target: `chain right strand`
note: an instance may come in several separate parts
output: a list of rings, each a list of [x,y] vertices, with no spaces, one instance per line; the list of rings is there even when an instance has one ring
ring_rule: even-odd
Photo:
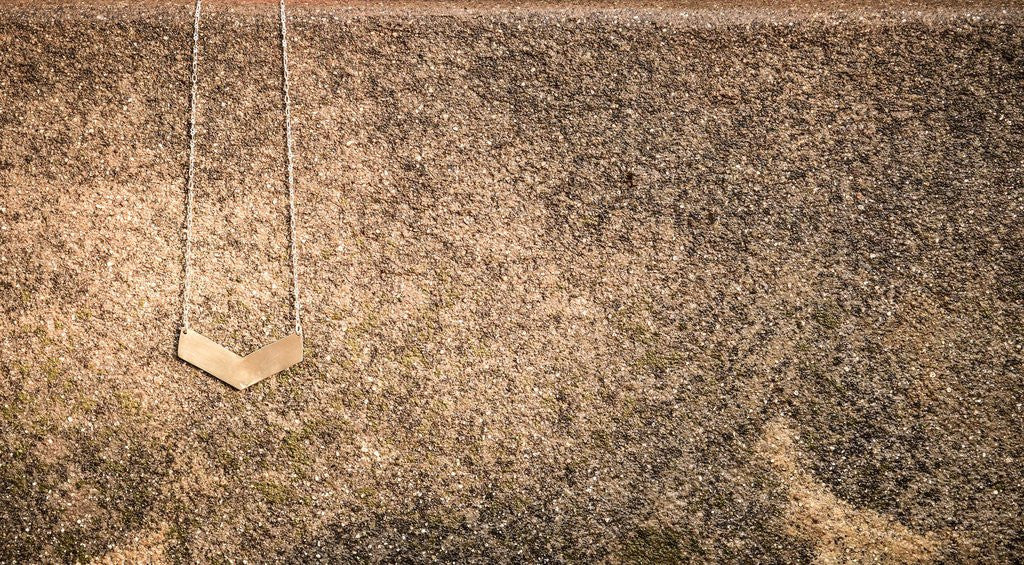
[[[296,230],[296,212],[294,183],[292,137],[290,111],[289,77],[287,51],[287,38],[285,4],[285,0],[280,0],[279,4],[280,12],[280,25],[282,60],[282,75],[287,167],[287,184],[289,200],[289,222],[290,234],[289,238],[292,279],[293,308],[296,334],[302,334],[298,277],[298,266]]]

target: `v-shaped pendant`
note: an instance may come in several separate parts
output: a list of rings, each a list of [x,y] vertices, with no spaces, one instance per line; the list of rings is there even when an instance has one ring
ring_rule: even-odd
[[[192,45],[188,165],[186,190],[184,270],[182,300],[182,318],[178,344],[178,357],[240,390],[303,361],[303,343],[300,314],[295,198],[287,48],[285,0],[279,0],[283,99],[289,222],[289,255],[291,264],[293,308],[295,332],[242,358],[199,333],[189,329],[189,312],[191,269],[193,204],[195,196],[196,113],[198,92],[199,35],[202,0],[195,0]]]
[[[243,389],[300,362],[303,357],[303,342],[301,334],[293,333],[244,357],[239,356],[192,329],[182,329],[179,336],[178,349],[178,357],[203,370],[239,390]]]

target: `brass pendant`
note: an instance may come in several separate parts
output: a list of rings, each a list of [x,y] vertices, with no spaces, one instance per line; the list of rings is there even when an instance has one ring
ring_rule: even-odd
[[[192,329],[182,329],[179,335],[178,356],[185,361],[203,370],[239,390],[243,389],[302,361],[303,357],[303,340],[301,334],[293,333],[244,357],[239,356]]]
[[[303,361],[303,342],[300,315],[296,226],[296,216],[290,107],[285,0],[279,2],[282,72],[289,223],[289,255],[291,263],[293,310],[295,332],[244,357],[239,356],[199,333],[188,329],[191,271],[193,204],[195,196],[196,110],[197,105],[199,36],[202,0],[195,0],[192,43],[188,168],[186,187],[184,274],[182,298],[182,318],[178,346],[178,357],[240,390]]]

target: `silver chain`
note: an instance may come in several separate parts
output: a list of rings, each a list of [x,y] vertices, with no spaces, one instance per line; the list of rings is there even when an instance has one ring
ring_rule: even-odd
[[[192,232],[195,168],[195,130],[197,106],[197,78],[198,56],[199,30],[201,11],[201,0],[196,0],[194,12],[193,41],[191,67],[191,83],[188,166],[187,179],[187,193],[185,227],[184,282],[182,313],[182,329],[187,332],[189,325],[189,309],[191,293],[191,264]]]
[[[293,308],[295,328],[295,332],[301,335],[302,331],[300,315],[300,305],[298,279],[298,256],[296,232],[296,214],[293,167],[293,152],[290,110],[291,103],[289,89],[289,73],[288,69],[286,17],[285,10],[285,0],[279,0],[282,61],[282,75],[287,163],[287,182],[289,198],[290,254],[292,277]]]
[[[198,56],[199,34],[202,0],[195,0],[191,73],[189,145],[185,231],[184,283],[182,314],[182,329],[186,332],[189,328],[189,307],[190,303],[192,270],[191,261],[193,210],[195,179],[195,134],[198,82]],[[290,112],[289,73],[288,69],[285,0],[279,0],[280,26],[282,57],[282,78],[286,150],[287,184],[289,200],[289,247],[292,277],[292,289],[294,324],[296,334],[302,333],[298,279],[298,256],[296,230],[296,214],[293,167],[293,150]]]

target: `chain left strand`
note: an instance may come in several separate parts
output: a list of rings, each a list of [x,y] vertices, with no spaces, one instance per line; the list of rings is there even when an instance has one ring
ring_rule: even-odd
[[[189,311],[191,288],[191,250],[195,171],[195,153],[198,76],[198,55],[199,31],[201,12],[201,0],[196,0],[194,12],[192,57],[191,64],[191,76],[189,136],[189,143],[185,224],[184,280],[182,312],[182,331],[187,333],[189,326]]]

